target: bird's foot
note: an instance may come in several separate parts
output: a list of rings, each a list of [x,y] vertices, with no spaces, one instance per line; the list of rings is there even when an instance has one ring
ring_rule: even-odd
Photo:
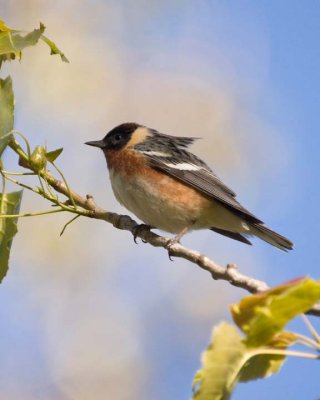
[[[137,238],[142,232],[146,230],[150,231],[153,227],[149,225],[145,224],[138,224],[133,230],[133,235],[134,241],[137,245]],[[145,243],[147,242],[145,240],[141,238],[142,242]]]
[[[168,240],[165,246],[165,247],[168,252],[168,256],[170,260],[171,261],[175,261],[172,258],[173,255],[172,248],[174,245],[180,243],[180,235],[178,235],[173,238],[169,239]]]

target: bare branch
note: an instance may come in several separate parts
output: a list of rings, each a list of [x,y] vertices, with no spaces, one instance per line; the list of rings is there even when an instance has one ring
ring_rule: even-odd
[[[243,289],[251,293],[257,293],[268,289],[270,287],[264,282],[245,275],[240,272],[234,264],[228,264],[227,267],[222,267],[206,256],[194,250],[189,249],[178,243],[170,247],[170,255],[176,257],[185,259],[205,270],[209,272],[214,280],[223,280],[227,281],[232,285]],[[155,247],[161,247],[165,249],[170,239],[156,234],[150,231],[147,227],[137,230],[139,224],[130,217],[126,215],[121,215],[109,212],[97,206],[94,201],[92,196],[88,195],[84,198],[71,190],[71,194],[76,204],[90,212],[87,216],[97,219],[103,220],[111,224],[118,229],[129,231],[134,235],[141,238],[144,241]],[[64,183],[53,177],[50,173],[46,172],[46,177],[50,185],[58,192],[69,197],[68,190]],[[315,306],[307,312],[311,315],[320,316],[320,306]]]
[[[134,237],[139,237],[145,242],[155,247],[161,247],[166,249],[170,239],[156,234],[150,231],[147,226],[137,229],[140,225],[129,216],[109,212],[101,208],[96,205],[92,196],[88,194],[85,199],[72,190],[63,182],[57,179],[48,171],[37,172],[45,179],[48,184],[61,194],[65,195],[68,199],[65,204],[70,205],[75,204],[85,210],[90,211],[87,213],[74,210],[73,212],[81,214],[85,216],[105,221],[111,224],[118,229],[130,231]],[[206,256],[194,250],[189,249],[178,243],[170,246],[170,256],[182,258],[187,260],[210,273],[213,279],[227,281],[232,285],[243,289],[251,293],[257,293],[269,289],[269,286],[264,282],[245,275],[240,273],[235,264],[228,264],[227,267],[222,267]],[[32,170],[32,168],[28,162],[28,158],[16,141],[12,140],[9,145],[25,162],[23,166]],[[311,309],[306,313],[315,316],[320,316],[320,304]]]

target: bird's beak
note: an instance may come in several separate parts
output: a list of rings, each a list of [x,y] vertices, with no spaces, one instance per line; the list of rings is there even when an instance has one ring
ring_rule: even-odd
[[[105,144],[103,140],[99,140],[95,141],[89,141],[84,143],[88,145],[95,147],[102,148],[106,147],[105,146]]]

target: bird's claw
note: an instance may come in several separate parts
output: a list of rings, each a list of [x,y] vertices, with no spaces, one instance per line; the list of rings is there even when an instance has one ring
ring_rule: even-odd
[[[170,261],[174,261],[172,257],[173,255],[172,248],[175,244],[179,243],[179,238],[175,237],[174,238],[168,239],[167,243],[166,243],[165,247],[168,252],[168,256]]]
[[[137,237],[145,230],[149,230],[153,228],[149,225],[145,224],[138,224],[133,230],[133,235],[134,241],[137,245]],[[145,240],[141,238],[142,242],[145,243],[147,242]]]

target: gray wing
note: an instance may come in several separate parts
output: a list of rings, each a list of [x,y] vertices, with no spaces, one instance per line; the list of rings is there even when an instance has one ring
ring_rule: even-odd
[[[235,198],[236,194],[221,181],[201,159],[186,151],[179,151],[179,157],[172,157],[168,158],[153,156],[145,154],[151,167],[155,169],[163,172],[181,181],[199,191],[208,197],[222,203],[233,212],[243,217],[246,221],[254,223],[262,223],[262,221],[257,218],[240,204]]]

